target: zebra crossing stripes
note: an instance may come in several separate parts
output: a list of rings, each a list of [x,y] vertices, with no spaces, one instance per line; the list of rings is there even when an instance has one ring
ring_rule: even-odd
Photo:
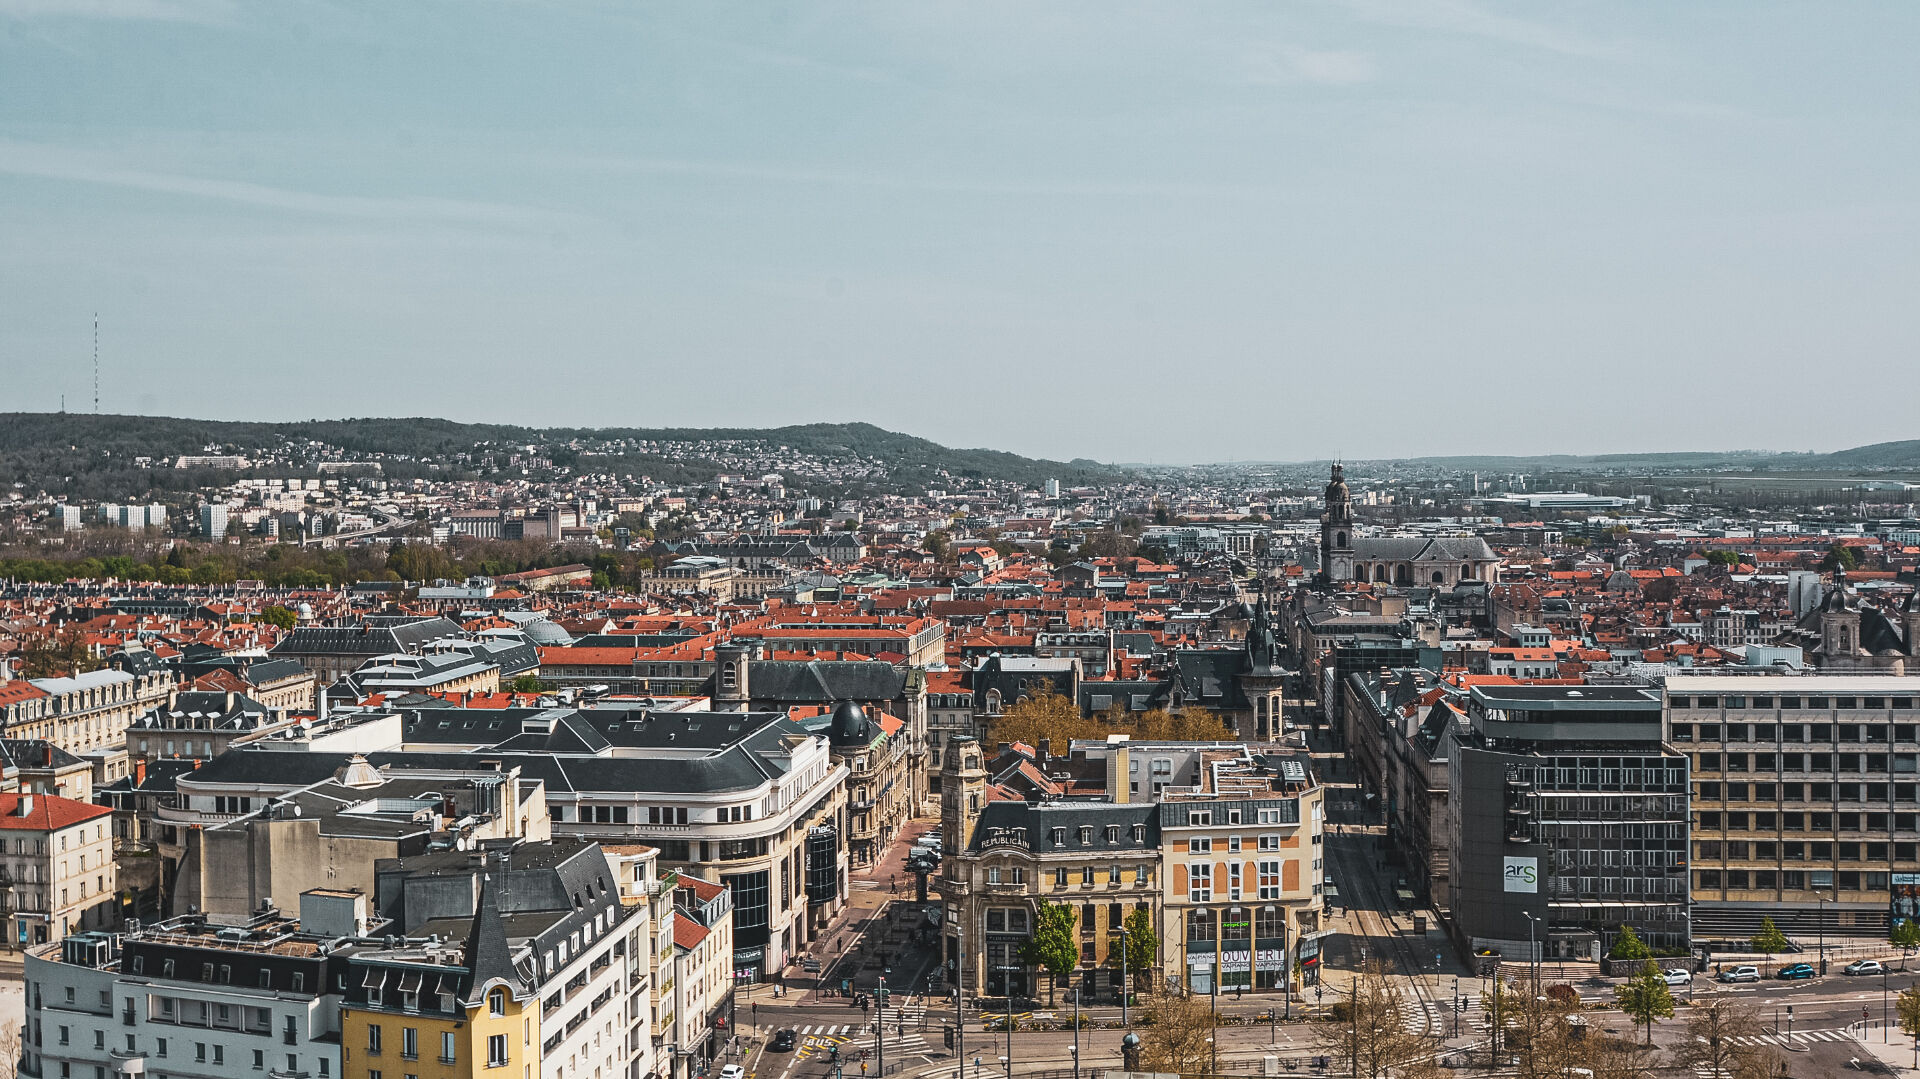
[[[1785,1033],[1733,1037],[1728,1040],[1734,1044],[1746,1046],[1773,1045],[1779,1046],[1806,1041],[1844,1041],[1852,1039],[1852,1035],[1844,1029],[1794,1031],[1790,1040]]]

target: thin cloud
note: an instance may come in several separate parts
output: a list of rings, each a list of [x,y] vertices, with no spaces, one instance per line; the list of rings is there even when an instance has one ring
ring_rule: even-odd
[[[536,227],[573,219],[572,215],[520,206],[432,197],[397,196],[379,197],[329,195],[246,182],[154,172],[103,162],[65,147],[0,139],[0,174],[39,179],[103,185],[226,202],[297,213],[360,219],[395,219],[509,227]]]

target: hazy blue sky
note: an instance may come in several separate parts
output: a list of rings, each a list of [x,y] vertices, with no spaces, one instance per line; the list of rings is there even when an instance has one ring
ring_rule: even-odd
[[[104,409],[237,418],[420,414],[537,424],[752,425],[858,419],[956,444],[1126,461],[1756,447],[1805,450],[1914,436],[1920,313],[1920,5],[1902,4],[1330,2],[1324,3],[330,3],[189,0],[0,0],[0,409],[88,408],[91,313],[103,316]]]

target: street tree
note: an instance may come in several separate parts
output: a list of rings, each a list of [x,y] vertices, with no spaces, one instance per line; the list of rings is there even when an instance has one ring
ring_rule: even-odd
[[[1896,1012],[1899,1029],[1913,1039],[1915,1048],[1915,1067],[1920,1069],[1920,986],[1911,986],[1900,993],[1896,1005]]]
[[[1632,1039],[1590,1032],[1581,1051],[1588,1070],[1592,1072],[1594,1079],[1649,1079],[1658,1068],[1659,1058],[1655,1050]]]
[[[1770,917],[1763,917],[1759,932],[1750,939],[1749,943],[1752,950],[1764,954],[1770,967],[1774,956],[1791,948],[1790,942]]]
[[[1610,959],[1620,961],[1633,962],[1652,959],[1652,952],[1631,926],[1622,925],[1608,953]]]
[[[1920,922],[1909,919],[1898,922],[1891,930],[1889,935],[1890,943],[1899,948],[1902,954],[1902,970],[1906,967],[1908,961],[1916,950],[1920,950]]]
[[[1123,920],[1125,948],[1113,947],[1109,949],[1108,963],[1123,968],[1123,991],[1132,993],[1135,985],[1150,984],[1150,976],[1153,962],[1159,951],[1159,941],[1151,913],[1146,907],[1137,907]]]
[[[1672,1062],[1675,1066],[1704,1075],[1732,1077],[1736,1079],[1769,1079],[1769,1062],[1759,1050],[1762,1027],[1749,1003],[1729,997],[1703,998],[1688,1008],[1686,1020],[1686,1036],[1671,1049]]]
[[[1054,1001],[1060,977],[1069,973],[1078,965],[1080,952],[1075,935],[1077,916],[1073,905],[1050,903],[1042,898],[1038,904],[1033,933],[1021,944],[1020,954],[1024,963],[1045,969],[1049,974],[1049,1004]]]
[[[1650,1046],[1652,1025],[1657,1019],[1673,1017],[1675,1010],[1675,1003],[1670,990],[1656,964],[1648,958],[1626,982],[1615,989],[1616,1000],[1620,1009],[1637,1023],[1645,1026],[1647,1031],[1646,1044]]]
[[[1213,1059],[1214,1017],[1207,1002],[1202,997],[1186,992],[1160,994],[1152,1010],[1141,1015],[1141,1059],[1144,1070],[1187,1075],[1209,1072]]]
[[[1350,998],[1335,1005],[1333,1022],[1322,1028],[1322,1043],[1330,1052],[1346,1058],[1356,1079],[1381,1079],[1390,1074],[1397,1076],[1432,1050],[1425,1038],[1409,1030],[1401,1012],[1405,1001],[1376,961],[1367,965],[1353,981]]]
[[[1572,1073],[1572,1069],[1586,1066],[1580,1059],[1584,1044],[1584,1018],[1579,1015],[1578,992],[1563,993],[1549,991],[1536,996],[1520,990],[1508,995],[1513,1008],[1508,1014],[1507,1045],[1518,1057],[1520,1079],[1560,1079]]]

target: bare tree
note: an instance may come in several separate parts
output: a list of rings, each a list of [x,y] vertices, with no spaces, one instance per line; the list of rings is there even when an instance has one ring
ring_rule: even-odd
[[[1333,1023],[1322,1029],[1322,1043],[1331,1053],[1347,1059],[1355,1076],[1380,1079],[1390,1073],[1399,1077],[1431,1055],[1435,1048],[1422,1036],[1409,1030],[1401,1009],[1407,1005],[1378,963],[1371,963],[1356,976],[1349,999],[1335,1005]]]
[[[0,1027],[0,1079],[15,1079],[23,1046],[22,1022],[10,1020]]]
[[[1150,1071],[1190,1074],[1209,1072],[1213,1057],[1211,1041],[1215,1035],[1212,1012],[1202,997],[1186,993],[1167,993],[1157,999],[1151,1012],[1151,1022],[1142,1029],[1141,1052],[1142,1067]]]
[[[1759,1041],[1762,1027],[1751,1005],[1728,998],[1718,997],[1696,1003],[1687,1012],[1687,1035],[1672,1049],[1674,1065],[1693,1069],[1708,1079],[1770,1079],[1776,1073],[1777,1063],[1770,1047]]]

